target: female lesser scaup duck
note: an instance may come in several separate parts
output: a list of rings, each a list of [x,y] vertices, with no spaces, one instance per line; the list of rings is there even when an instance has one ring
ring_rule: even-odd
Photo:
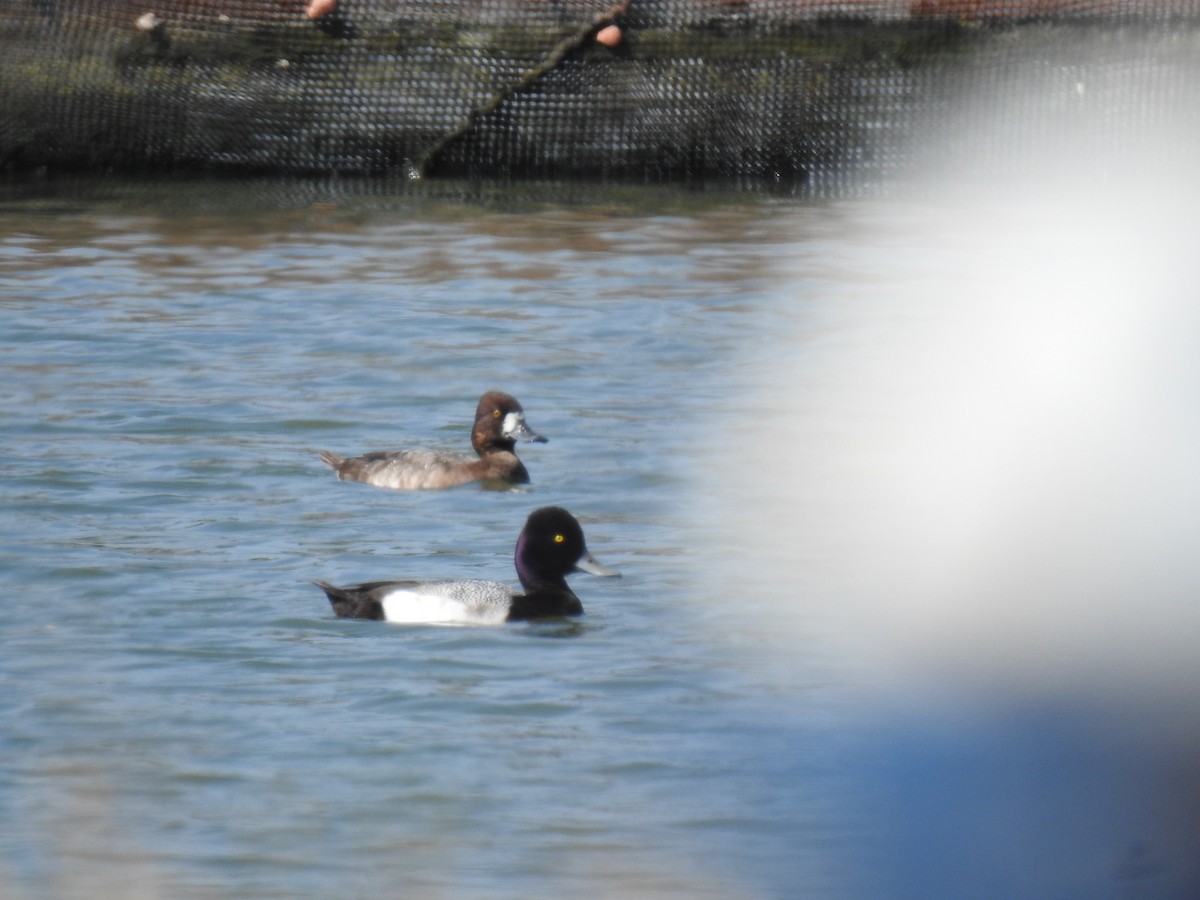
[[[528,471],[513,451],[517,440],[546,443],[546,438],[532,431],[525,423],[523,408],[515,398],[503,392],[492,391],[483,395],[479,402],[472,431],[472,445],[479,459],[427,451],[376,451],[352,459],[324,450],[319,457],[336,472],[339,480],[359,481],[381,487],[403,490],[444,488],[478,480],[516,484],[529,483]]]
[[[517,540],[514,558],[516,570],[525,593],[516,593],[504,583],[479,580],[403,581],[373,582],[339,588],[320,581],[314,583],[326,593],[337,616],[416,624],[490,624],[550,617],[582,615],[582,604],[566,583],[565,574],[576,570],[603,576],[616,576],[620,573],[601,565],[586,549],[583,532],[575,517],[560,507],[543,507],[531,513]]]

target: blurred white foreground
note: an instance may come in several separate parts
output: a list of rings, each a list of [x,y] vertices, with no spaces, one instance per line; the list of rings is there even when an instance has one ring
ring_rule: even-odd
[[[768,358],[768,375],[750,407],[756,420],[740,429],[746,456],[739,528],[763,556],[757,573],[769,581],[797,578],[804,590],[766,591],[782,605],[770,613],[801,627],[812,613],[850,618],[863,665],[884,683],[914,678],[952,687],[998,685],[1023,691],[1132,690],[1195,695],[1200,681],[1200,333],[1200,295],[1187,222],[1161,208],[1145,209],[1050,192],[1002,201],[976,197],[969,208],[948,201],[869,212],[858,255],[845,261],[844,283],[817,297],[797,274],[797,338]],[[1200,730],[1200,705],[1189,712]]]
[[[1131,167],[1143,149],[1195,134],[1196,106],[1164,113],[1170,134],[1131,136],[1110,166],[1081,145],[1039,148],[1038,177],[990,183],[986,171],[945,172],[901,200],[832,208],[823,226],[809,219],[781,281],[778,337],[745,361],[747,389],[731,427],[738,444],[724,449],[716,515],[742,611],[762,626],[759,650],[787,663],[832,650],[833,667],[856,692],[863,754],[850,765],[878,827],[868,874],[872,895],[1026,897],[1195,896],[1200,887],[1200,271],[1200,185],[1193,172]],[[995,126],[1009,138],[1021,128],[1010,119]]]

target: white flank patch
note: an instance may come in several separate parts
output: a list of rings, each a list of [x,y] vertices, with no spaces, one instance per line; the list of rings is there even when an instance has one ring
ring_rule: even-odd
[[[462,593],[482,595],[508,589],[498,583],[484,582],[450,582],[425,585],[421,591],[399,588],[389,592],[381,598],[385,621],[403,624],[464,624],[487,625],[502,624],[507,618],[508,606],[492,598],[492,602],[469,603]]]

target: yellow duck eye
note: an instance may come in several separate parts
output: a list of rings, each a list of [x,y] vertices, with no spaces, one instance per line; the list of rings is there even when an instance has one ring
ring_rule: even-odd
[[[560,534],[555,534],[553,539],[555,543],[563,543],[565,539],[564,535]]]
[[[492,414],[494,419],[495,418],[500,418],[501,416],[501,412],[499,409],[495,409]]]

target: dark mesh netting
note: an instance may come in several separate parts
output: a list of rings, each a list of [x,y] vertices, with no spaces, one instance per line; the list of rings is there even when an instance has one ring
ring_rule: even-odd
[[[883,177],[911,156],[929,125],[967,84],[993,92],[1001,103],[1031,106],[1038,127],[1066,129],[1081,108],[1113,122],[1136,120],[1149,98],[1123,87],[1130,73],[1152,71],[1152,91],[1191,103],[1200,43],[1199,0],[485,0],[2,0],[0,166],[10,171],[239,171],[400,175],[574,176],[653,180],[722,178],[771,183],[827,183]],[[964,121],[963,148],[970,148],[970,121]]]

